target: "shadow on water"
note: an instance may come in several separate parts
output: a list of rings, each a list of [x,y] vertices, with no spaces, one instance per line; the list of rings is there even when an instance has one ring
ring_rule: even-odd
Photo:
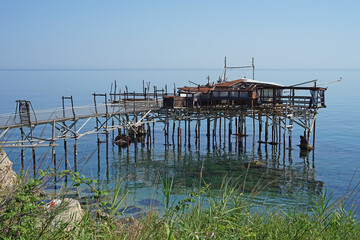
[[[276,145],[257,143],[257,137],[250,134],[246,137],[232,136],[215,136],[211,142],[207,141],[204,133],[197,139],[192,137],[190,142],[184,135],[179,144],[164,144],[163,137],[163,131],[159,128],[155,128],[155,133],[153,139],[139,138],[128,147],[122,148],[110,143],[108,159],[106,154],[105,144],[100,145],[98,154],[96,149],[88,149],[96,140],[95,136],[89,136],[81,142],[85,146],[78,146],[79,156],[78,161],[79,165],[78,170],[88,178],[98,179],[99,188],[110,189],[118,180],[122,178],[124,188],[130,191],[127,206],[138,206],[159,205],[157,201],[162,201],[163,197],[162,192],[161,179],[169,178],[173,180],[173,187],[172,192],[174,199],[186,197],[188,193],[196,191],[203,182],[207,183],[213,191],[219,190],[225,177],[244,188],[243,193],[255,195],[256,200],[273,204],[292,204],[295,197],[298,204],[307,205],[317,200],[320,196],[324,183],[317,180],[315,169],[315,152],[302,152],[297,149],[292,150],[284,149],[281,144]],[[64,159],[61,152],[62,146],[58,146],[58,165],[60,169],[64,168]],[[248,163],[256,159],[262,163],[261,167],[248,167]],[[71,157],[74,153],[69,150],[69,169],[73,169]],[[46,165],[44,162],[44,168],[52,166],[51,157]],[[20,170],[19,162],[14,164]],[[67,144],[72,144],[70,139]],[[31,160],[28,167],[31,168]]]
[[[159,183],[159,178],[168,178],[173,179],[173,188],[172,192],[175,196],[182,197],[190,192],[196,191],[201,183],[208,183],[212,190],[216,191],[220,189],[225,177],[229,180],[242,187],[244,194],[254,195],[256,200],[273,204],[292,204],[293,198],[297,200],[296,204],[305,206],[312,203],[320,197],[324,183],[316,180],[315,168],[315,154],[300,152],[300,158],[292,159],[292,151],[284,151],[278,146],[259,145],[255,152],[254,148],[247,151],[243,148],[237,146],[235,141],[231,145],[215,144],[211,147],[196,148],[180,147],[181,148],[157,145],[153,148],[141,147],[134,147],[126,149],[114,149],[109,168],[110,175],[112,180],[122,178],[126,186],[132,189],[135,201],[143,201],[154,194],[161,198],[161,187]],[[261,166],[248,166],[253,159],[262,162]]]

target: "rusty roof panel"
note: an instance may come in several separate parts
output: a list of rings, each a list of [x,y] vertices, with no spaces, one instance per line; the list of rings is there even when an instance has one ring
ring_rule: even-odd
[[[245,79],[237,79],[239,80],[235,80],[227,82],[221,84],[217,84],[214,86],[219,87],[230,87],[236,84],[241,82],[245,82]]]
[[[180,87],[182,88],[177,88],[179,89],[187,92],[200,93],[208,93],[209,91],[214,89],[214,87]]]

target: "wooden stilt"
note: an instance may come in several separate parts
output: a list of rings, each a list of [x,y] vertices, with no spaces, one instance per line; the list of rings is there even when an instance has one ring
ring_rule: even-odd
[[[259,141],[257,142],[262,143],[261,139],[262,129],[262,116],[260,112],[258,116],[259,120]]]
[[[187,119],[188,121],[187,117],[184,121],[184,123],[185,127],[184,125],[185,133],[185,142],[184,144],[186,147],[187,143]]]
[[[191,121],[189,116],[188,121],[188,130],[187,128],[188,132],[188,148],[191,148],[191,139],[190,141],[191,137],[191,122],[190,124]]]
[[[155,141],[154,143],[155,139],[155,134],[154,133],[155,131],[155,121],[153,122],[152,131],[152,142],[154,147]]]
[[[198,141],[198,130],[197,126],[198,122],[196,122],[195,127],[195,145],[197,149]]]
[[[53,121],[52,126],[52,137],[51,144],[52,154],[52,158],[54,169],[54,188],[56,192],[57,172],[56,156],[55,149],[55,121]]]
[[[146,145],[147,149],[149,147],[150,137],[151,131],[149,122],[149,118],[147,115],[146,120],[147,120],[146,127],[147,131],[146,129]]]
[[[172,144],[174,148],[175,146],[175,127],[176,123],[175,125],[175,119],[173,119],[173,123],[172,136]]]
[[[238,117],[235,117],[235,133],[237,137],[238,135]]]
[[[106,140],[105,139],[106,143],[106,158],[108,162],[109,154],[109,133],[107,130],[105,134]]]
[[[230,117],[228,129],[228,142],[230,143],[231,142],[232,128],[233,119],[234,118]]]
[[[115,137],[115,133],[114,130],[112,130],[112,146],[114,147],[115,142],[114,141]],[[114,128],[114,118],[112,118],[112,129],[115,129]]]
[[[67,146],[67,142],[65,138],[64,140],[64,144],[63,142],[64,148],[64,167],[66,171],[68,168],[68,161]]]
[[[266,115],[265,130],[265,144],[269,143],[268,142],[268,116]]]
[[[170,122],[169,121],[169,117],[167,117],[166,126],[166,143],[168,147],[169,145],[169,128]]]
[[[242,142],[243,132],[243,117],[241,114],[239,117],[239,135]]]
[[[222,124],[222,117],[220,117],[219,122],[219,141],[221,146],[221,141],[222,143],[221,139],[222,140],[221,136],[222,134],[221,128]]]
[[[278,124],[279,122],[278,129],[278,139],[279,147],[280,149],[281,141],[281,119],[282,118],[278,117]]]
[[[316,114],[314,115],[313,124],[313,137],[312,135],[313,141],[313,147],[315,150],[315,140],[316,126]]]
[[[228,139],[229,151],[232,151],[231,134],[232,136],[232,117],[230,117],[228,129],[229,129],[228,135]]]
[[[166,133],[167,129],[167,120],[165,120],[163,131],[164,133],[164,145],[166,148],[167,144],[167,131]]]
[[[209,149],[210,145],[210,120],[211,119],[207,118],[207,135],[206,133],[207,139],[207,146]]]
[[[217,121],[217,117],[214,118],[213,129],[213,145],[215,143],[216,139],[216,133]]]
[[[77,137],[75,137],[74,140],[74,171],[77,172]]]
[[[198,116],[198,120],[197,118],[198,124],[197,122],[198,129],[197,134],[198,132],[198,146],[200,149],[201,144],[200,143],[201,129],[201,121],[199,117],[199,114]]]
[[[105,139],[106,143],[106,160],[108,163],[109,153],[109,139],[108,122],[106,118],[105,127],[105,133],[106,141]],[[107,119],[109,115],[108,111],[107,100],[108,100],[107,98],[107,94],[105,94],[105,103],[106,113],[106,117]]]
[[[177,146],[179,150],[181,144],[180,137],[180,120],[178,120],[177,135]]]
[[[289,146],[289,149],[292,150],[292,131],[293,130],[289,129],[289,138],[288,142]]]
[[[246,113],[242,113],[243,119],[244,128],[243,126],[244,130],[244,143],[245,141],[244,145],[244,149],[246,153],[246,149],[247,137],[246,139],[247,135],[247,130],[246,117]]]
[[[271,141],[274,145],[275,141],[275,127],[276,121],[275,123],[274,115],[272,119],[271,134],[272,136],[270,137],[272,138]]]
[[[35,148],[32,148],[32,152],[33,166],[33,172],[35,178],[36,175],[36,168],[37,170],[36,163],[36,152]],[[33,130],[31,126],[30,129],[31,132],[30,137],[32,141],[33,138]]]
[[[224,129],[223,133],[224,135],[224,146],[225,148],[226,140],[226,117],[224,117]]]
[[[22,147],[21,150],[21,171],[24,172],[24,166],[25,152],[25,148]],[[23,146],[24,136],[23,128],[20,128],[21,134],[21,139],[22,143],[21,143]]]
[[[179,127],[179,132],[180,145],[179,145],[181,149],[182,143],[182,129]],[[182,126],[180,124],[180,123],[179,121],[179,125],[180,126]]]

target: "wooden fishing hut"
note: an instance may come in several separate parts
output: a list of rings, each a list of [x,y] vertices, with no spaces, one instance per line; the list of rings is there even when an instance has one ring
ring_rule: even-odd
[[[253,136],[255,136],[255,125],[258,125],[258,129],[259,143],[268,143],[274,145],[280,144],[282,134],[283,136],[283,143],[285,147],[285,141],[286,129],[289,134],[289,147],[291,150],[291,144],[292,132],[294,123],[300,126],[304,129],[303,137],[308,144],[311,133],[313,133],[313,145],[299,146],[302,148],[312,149],[315,144],[315,122],[318,109],[326,107],[325,102],[325,92],[327,88],[316,86],[316,80],[309,81],[293,85],[287,86],[275,83],[258,81],[244,77],[236,80],[228,81],[226,77],[226,70],[230,68],[244,68],[242,67],[227,67],[225,58],[225,65],[223,74],[217,83],[210,83],[209,78],[207,84],[202,85],[191,82],[197,86],[191,86],[179,87],[176,95],[163,97],[163,108],[171,112],[176,110],[178,119],[182,117],[188,121],[195,120],[199,123],[199,119],[208,119],[207,128],[208,143],[210,132],[210,125],[209,121],[214,121],[213,134],[215,134],[217,125],[216,121],[220,117],[220,130],[221,128],[221,117],[224,121],[229,120],[229,142],[232,131],[233,118],[235,118],[236,131],[235,135],[243,137],[247,136],[246,129],[246,118],[252,118],[253,122]],[[254,75],[254,64],[251,66],[245,66],[253,69],[253,77]],[[313,86],[301,86],[305,84],[313,84]],[[261,138],[264,129],[264,139]],[[271,126],[271,133],[268,131]],[[271,134],[271,141],[268,139]],[[226,125],[223,126],[225,132]]]
[[[254,80],[244,78],[211,85],[208,84],[196,87],[179,87],[178,96],[164,96],[164,108],[171,108],[184,107],[191,108],[213,106],[234,106],[263,107],[271,105],[276,106],[287,103],[290,97],[292,101],[292,106],[315,108],[325,107],[325,95],[326,88],[316,87],[301,87],[289,86],[287,87],[279,84]],[[309,94],[304,96],[295,96],[295,91],[299,91],[302,90],[309,90]]]

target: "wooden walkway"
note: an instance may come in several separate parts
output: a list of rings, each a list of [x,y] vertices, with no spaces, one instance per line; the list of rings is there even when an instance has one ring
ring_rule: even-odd
[[[146,112],[150,110],[152,111],[156,111],[160,109],[162,105],[162,100],[148,100],[144,101],[139,101],[115,103],[111,103],[94,105],[90,105],[75,107],[71,107],[63,109],[61,108],[50,109],[35,111],[30,111],[30,115],[28,120],[25,122],[21,120],[22,116],[18,113],[0,114],[0,130],[18,128],[26,127],[34,125],[49,124],[54,122],[59,122],[74,121],[87,118],[94,117],[110,117],[116,115],[132,113]]]

